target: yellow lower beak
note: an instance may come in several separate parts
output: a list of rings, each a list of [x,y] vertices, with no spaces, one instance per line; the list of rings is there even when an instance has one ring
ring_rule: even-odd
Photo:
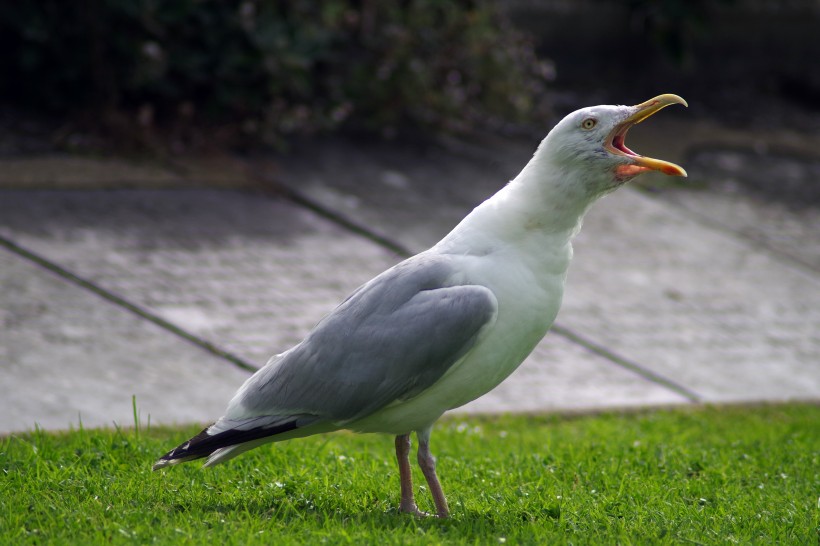
[[[628,157],[631,161],[629,165],[624,165],[619,168],[619,174],[631,177],[648,170],[658,171],[671,176],[687,176],[686,171],[681,167],[673,163],[657,159],[642,156],[627,148],[624,143],[624,138],[629,128],[641,122],[667,106],[674,104],[688,105],[684,99],[674,94],[664,94],[632,107],[634,112],[622,122],[616,126],[607,142],[607,147],[610,152]]]

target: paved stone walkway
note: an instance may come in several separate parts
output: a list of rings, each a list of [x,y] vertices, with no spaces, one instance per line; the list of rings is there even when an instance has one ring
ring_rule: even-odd
[[[510,143],[493,154],[442,148],[409,150],[383,145],[365,147],[333,142],[284,158],[251,161],[248,171],[220,165],[222,170],[199,166],[186,176],[108,161],[95,170],[80,162],[87,175],[61,174],[54,157],[44,160],[51,183],[37,182],[37,161],[29,160],[26,185],[8,173],[0,181],[0,299],[0,432],[46,427],[131,425],[133,395],[144,423],[204,422],[217,417],[250,370],[297,341],[327,312],[357,286],[401,259],[402,248],[412,253],[431,245],[477,204],[514,176],[529,156],[532,147]],[[488,412],[579,411],[707,402],[753,402],[797,399],[820,400],[820,274],[810,253],[820,235],[805,235],[814,245],[789,245],[786,257],[776,248],[704,218],[697,205],[704,195],[651,196],[627,187],[597,203],[578,239],[564,304],[556,326],[521,368],[495,391],[457,411]],[[816,221],[818,210],[800,213]]]

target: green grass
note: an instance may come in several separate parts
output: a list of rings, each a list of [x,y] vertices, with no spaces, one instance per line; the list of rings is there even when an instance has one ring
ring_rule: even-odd
[[[152,473],[149,467],[159,455],[197,431],[198,427],[76,431],[56,434],[39,431],[0,439],[0,544],[439,544],[818,544],[820,516],[820,406],[793,404],[777,406],[685,409],[569,418],[556,416],[448,419],[436,426],[432,446],[439,459],[439,473],[453,513],[451,520],[419,519],[397,513],[398,477],[389,436],[338,433],[263,447],[221,466],[203,471],[194,463]],[[414,476],[421,509],[433,509],[419,472]]]

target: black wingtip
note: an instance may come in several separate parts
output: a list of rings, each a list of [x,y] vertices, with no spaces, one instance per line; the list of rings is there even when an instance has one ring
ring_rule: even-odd
[[[217,447],[209,451],[193,449],[199,444],[211,437],[208,432],[212,425],[209,425],[196,435],[165,454],[156,461],[152,468],[155,471],[162,468],[205,457],[217,449]]]
[[[154,470],[201,458],[207,457],[219,449],[239,445],[247,442],[280,434],[300,428],[297,423],[298,419],[294,419],[277,425],[268,427],[258,427],[246,430],[230,429],[212,435],[208,432],[213,425],[208,426],[195,436],[170,451],[157,460],[152,469]]]

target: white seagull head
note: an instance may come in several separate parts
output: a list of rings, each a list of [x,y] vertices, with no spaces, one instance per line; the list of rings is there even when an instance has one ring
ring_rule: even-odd
[[[687,176],[684,169],[672,163],[639,155],[626,146],[625,137],[630,128],[663,108],[672,104],[688,105],[685,100],[675,94],[664,94],[634,106],[621,106],[605,105],[583,108],[568,115],[557,124],[543,141],[536,155],[542,155],[541,159],[567,173],[585,173],[581,180],[573,176],[573,183],[582,183],[584,192],[591,199],[613,190],[641,173],[655,171],[674,176]]]

